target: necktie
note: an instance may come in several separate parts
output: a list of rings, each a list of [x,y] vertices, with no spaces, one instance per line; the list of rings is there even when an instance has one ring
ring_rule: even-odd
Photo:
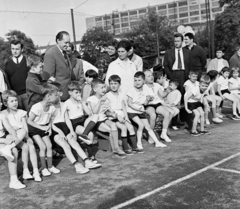
[[[182,63],[180,54],[180,50],[178,50],[178,69],[182,69]]]
[[[19,62],[18,58],[16,58],[17,64],[19,64]]]
[[[63,55],[67,63],[68,66],[69,64],[69,60],[66,52],[64,51],[63,50]]]

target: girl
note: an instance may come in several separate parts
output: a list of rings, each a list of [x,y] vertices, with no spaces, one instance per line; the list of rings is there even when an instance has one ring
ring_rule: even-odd
[[[229,80],[229,90],[230,90],[232,95],[233,95],[240,100],[240,83],[239,72],[239,68],[232,68],[232,76]]]

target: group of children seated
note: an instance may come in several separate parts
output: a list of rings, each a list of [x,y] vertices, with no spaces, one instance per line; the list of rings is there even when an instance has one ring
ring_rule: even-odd
[[[229,80],[230,68],[224,67],[220,76],[217,71],[211,70],[197,81],[198,74],[192,70],[189,75],[189,79],[184,84],[186,94],[182,95],[178,89],[179,82],[175,80],[167,80],[163,71],[153,72],[149,70],[135,72],[134,85],[124,96],[119,90],[121,85],[121,78],[117,75],[112,75],[109,79],[109,87],[100,79],[94,70],[88,70],[85,75],[86,83],[80,88],[78,81],[69,82],[68,89],[70,97],[65,103],[60,100],[62,93],[60,84],[55,82],[49,83],[42,83],[38,76],[34,76],[37,82],[27,82],[27,91],[31,90],[31,97],[33,101],[28,102],[31,106],[28,112],[18,109],[17,94],[11,90],[7,90],[2,93],[2,101],[7,108],[0,113],[0,155],[7,159],[10,176],[9,188],[18,189],[27,187],[18,180],[17,171],[18,149],[21,149],[23,168],[23,179],[33,179],[38,182],[42,181],[42,177],[60,173],[60,170],[53,165],[52,160],[53,153],[52,146],[55,143],[63,149],[66,156],[79,174],[89,173],[89,169],[100,168],[101,164],[97,162],[95,157],[98,150],[98,143],[95,136],[97,131],[109,133],[109,139],[113,153],[121,158],[138,153],[144,153],[142,141],[144,128],[147,132],[148,142],[158,148],[163,148],[168,146],[160,141],[155,130],[157,115],[163,116],[160,138],[165,142],[171,142],[168,132],[172,119],[178,115],[183,101],[186,112],[193,116],[190,134],[196,136],[210,133],[204,128],[205,123],[209,124],[208,115],[211,110],[213,123],[221,123],[223,117],[221,113],[222,101],[226,99],[233,102],[233,120],[240,120],[240,91],[239,69],[232,69],[232,76]],[[38,75],[41,73],[42,63],[32,63],[30,73]],[[28,155],[32,164],[33,170],[32,175],[28,168]],[[38,158],[41,164],[41,169],[38,168]],[[36,148],[39,149],[39,159],[37,156]],[[78,162],[78,156],[82,159],[83,163]],[[198,122],[201,126],[198,131]],[[123,143],[120,147],[119,140]]]

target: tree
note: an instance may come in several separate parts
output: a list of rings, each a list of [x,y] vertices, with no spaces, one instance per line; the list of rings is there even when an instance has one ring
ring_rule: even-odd
[[[92,28],[87,30],[87,31],[83,36],[81,40],[81,49],[84,53],[83,54],[83,59],[90,62],[90,63],[95,64],[98,54],[99,51],[98,48],[99,45],[113,41],[113,35],[112,35],[104,30],[103,29],[102,27],[94,27]]]
[[[224,12],[217,16],[215,20],[215,28],[214,33],[215,37],[215,46],[218,47],[224,48],[226,52],[226,58],[229,58],[234,52],[236,45],[240,45],[240,12],[239,14],[240,8],[240,4],[235,4],[237,5],[231,5],[226,8]]]
[[[219,0],[220,7],[222,7],[226,4],[232,6],[239,4],[239,0]]]

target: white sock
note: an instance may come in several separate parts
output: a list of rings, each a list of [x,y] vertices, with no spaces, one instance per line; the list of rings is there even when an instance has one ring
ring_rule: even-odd
[[[11,181],[15,181],[18,180],[17,175],[11,175],[10,179]]]
[[[34,168],[33,171],[34,174],[39,174],[38,168]]]
[[[161,135],[167,135],[167,129],[162,129],[162,131]]]

